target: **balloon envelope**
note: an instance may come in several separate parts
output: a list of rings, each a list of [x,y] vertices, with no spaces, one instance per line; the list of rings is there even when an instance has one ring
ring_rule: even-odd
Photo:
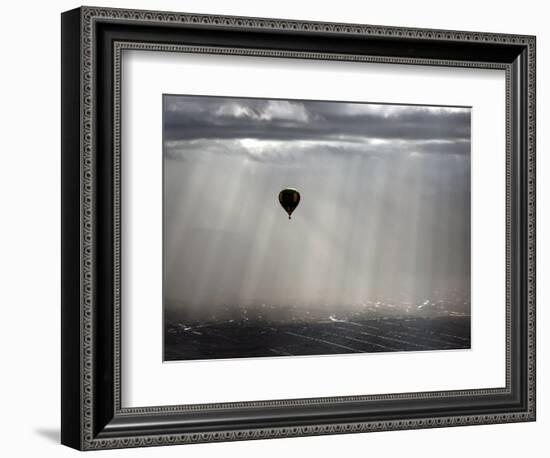
[[[281,205],[289,215],[289,219],[291,219],[291,215],[292,213],[298,205],[300,201],[300,193],[296,189],[292,188],[286,188],[281,190],[279,194],[279,201]]]

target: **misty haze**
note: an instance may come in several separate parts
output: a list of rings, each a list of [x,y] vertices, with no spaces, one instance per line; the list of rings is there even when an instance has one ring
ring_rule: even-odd
[[[163,224],[164,284],[164,360],[177,360],[460,349],[470,348],[470,108],[174,95],[163,96],[164,219]],[[278,197],[283,189],[297,190],[300,198],[290,220]]]

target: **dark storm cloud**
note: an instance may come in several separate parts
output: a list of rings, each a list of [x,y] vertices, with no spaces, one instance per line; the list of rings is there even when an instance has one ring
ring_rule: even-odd
[[[470,124],[469,109],[378,104],[250,99],[242,99],[215,97],[197,97],[165,96],[165,140],[170,141],[176,140],[219,139],[229,140],[246,138],[260,140],[282,141],[301,140],[361,142],[366,138],[408,141],[442,140],[464,142],[469,140]]]

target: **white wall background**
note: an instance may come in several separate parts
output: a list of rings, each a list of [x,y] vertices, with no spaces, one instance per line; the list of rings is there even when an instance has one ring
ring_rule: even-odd
[[[81,5],[69,0],[53,2],[11,2],[2,6],[0,92],[0,309],[3,313],[0,322],[0,429],[2,438],[0,450],[3,456],[74,456],[77,452],[59,445],[60,319],[60,12]],[[264,2],[248,0],[158,0],[98,1],[94,4],[104,6],[254,16],[512,33],[538,35],[538,279],[538,421],[534,423],[470,427],[212,444],[103,452],[110,456],[175,456],[183,453],[191,457],[232,456],[294,456],[303,453],[325,456],[356,454],[375,456],[431,456],[466,457],[487,453],[501,457],[528,455],[542,457],[550,422],[550,397],[544,387],[548,385],[550,373],[547,361],[550,348],[549,333],[543,331],[550,325],[550,314],[545,306],[550,299],[550,289],[545,279],[550,273],[550,217],[550,180],[544,180],[550,172],[550,160],[547,153],[550,137],[544,128],[550,121],[550,96],[545,81],[550,80],[549,46],[550,36],[544,2],[534,0],[482,2],[471,0],[450,3],[428,0],[372,2],[341,0],[332,2],[283,0]]]

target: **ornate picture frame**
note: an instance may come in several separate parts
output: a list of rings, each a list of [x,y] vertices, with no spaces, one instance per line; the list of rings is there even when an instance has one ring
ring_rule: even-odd
[[[256,18],[82,7],[62,14],[62,444],[81,450],[85,450],[376,431],[529,421],[535,421],[535,37],[529,36]],[[506,73],[506,387],[445,391],[431,391],[237,402],[140,407],[124,407],[121,402],[121,248],[121,53],[125,50],[163,51],[236,56],[255,56],[469,68],[501,69]]]

